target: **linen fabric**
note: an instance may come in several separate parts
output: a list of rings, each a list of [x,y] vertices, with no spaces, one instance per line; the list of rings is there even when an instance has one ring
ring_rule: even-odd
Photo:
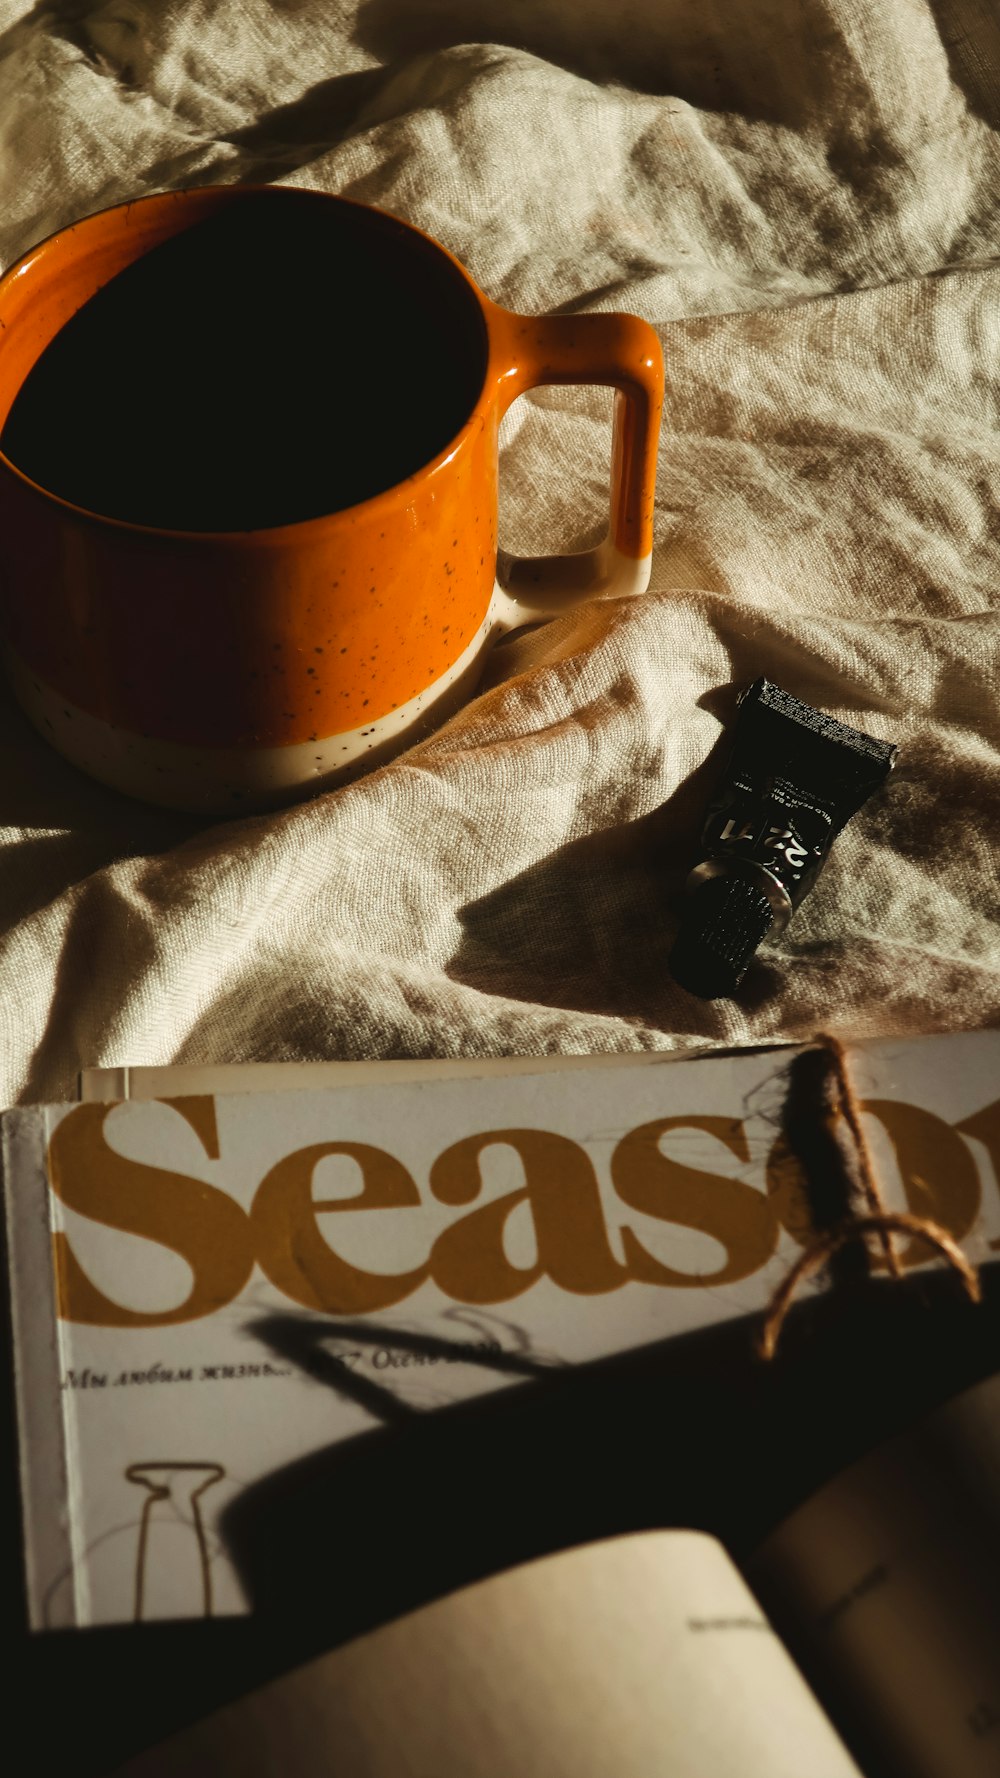
[[[368,779],[280,814],[214,825],[141,807],[89,782],[44,746],[3,693],[0,699],[0,1103],[70,1096],[82,1065],[343,1057],[620,1051],[805,1038],[821,1028],[846,1037],[989,1026],[1000,1012],[998,912],[1000,581],[1000,13],[979,0],[497,0],[51,0],[0,0],[0,254],[3,264],[78,215],[152,191],[191,183],[285,181],[381,204],[441,239],[495,300],[524,311],[633,310],[658,327],[667,367],[652,587],[643,597],[599,601],[499,648],[481,694],[433,738]],[[838,839],[825,872],[780,942],[762,952],[735,1000],[700,1003],[671,982],[665,963],[738,689],[762,673],[809,702],[902,748],[892,779]],[[529,552],[588,547],[606,525],[611,400],[604,391],[542,390],[518,403],[503,431],[501,540]],[[106,370],[142,395],[142,361],[126,353]]]

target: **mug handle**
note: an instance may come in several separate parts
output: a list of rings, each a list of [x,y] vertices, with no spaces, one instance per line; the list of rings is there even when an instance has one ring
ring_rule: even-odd
[[[637,594],[645,590],[650,579],[655,477],[664,374],[661,346],[652,326],[637,317],[621,314],[560,315],[531,318],[490,305],[489,323],[500,417],[522,393],[544,384],[607,385],[616,389],[612,451],[610,528],[606,539],[594,549],[569,555],[521,557],[498,551],[496,619],[501,632],[553,618],[598,594]]]

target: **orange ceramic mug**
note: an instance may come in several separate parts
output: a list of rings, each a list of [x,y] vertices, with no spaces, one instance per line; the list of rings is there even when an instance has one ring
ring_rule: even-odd
[[[238,186],[164,193],[91,216],[36,246],[0,279],[0,429],[39,358],[88,301],[138,262],[188,232],[237,216],[266,247],[271,224],[290,219],[311,238],[350,239],[350,254],[382,256],[395,314],[447,318],[434,346],[462,400],[430,458],[411,464],[387,451],[392,483],[344,505],[333,484],[326,507],[278,522],[211,525],[211,487],[207,523],[136,522],[63,495],[0,449],[0,569],[7,668],[16,697],[37,729],[72,762],[117,790],[165,805],[213,814],[273,806],[330,786],[388,757],[443,720],[472,689],[492,641],[513,628],[549,617],[596,593],[643,591],[649,579],[656,452],[663,379],[660,345],[647,323],[621,314],[523,318],[492,304],[445,249],[392,216],[321,193]],[[543,383],[606,384],[616,389],[610,532],[599,548],[570,557],[510,558],[497,550],[497,473],[499,420],[518,394]],[[393,412],[433,393],[437,361],[421,349],[420,319],[408,327],[402,363],[391,324],[385,329],[384,360],[392,369],[385,438],[395,440]],[[135,369],[157,342],[121,342]]]

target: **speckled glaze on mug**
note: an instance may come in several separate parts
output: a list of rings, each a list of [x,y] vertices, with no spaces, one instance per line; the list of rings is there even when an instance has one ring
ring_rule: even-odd
[[[446,263],[481,320],[483,377],[479,395],[456,437],[418,472],[360,504],[295,523],[239,532],[183,531],[133,524],[84,510],[36,484],[0,454],[0,552],[6,661],[15,695],[38,730],[72,762],[116,789],[149,801],[209,814],[272,806],[327,788],[382,761],[444,720],[472,690],[490,643],[512,628],[544,619],[597,592],[642,592],[649,578],[656,451],[663,379],[660,345],[646,322],[620,314],[527,319],[493,305],[445,250],[397,219],[369,210],[373,223],[413,242],[414,277],[430,251]],[[500,419],[515,397],[542,383],[609,384],[618,391],[613,438],[611,529],[603,545],[575,557],[497,558],[497,439]],[[204,188],[158,195],[88,217],[32,249],[0,279],[0,428],[31,367],[71,316],[115,275],[161,242],[249,197],[278,204],[307,195],[284,188]],[[319,224],[348,201],[310,192]]]

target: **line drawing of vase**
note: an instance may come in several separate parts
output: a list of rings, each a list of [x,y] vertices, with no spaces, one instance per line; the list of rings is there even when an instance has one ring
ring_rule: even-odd
[[[134,1581],[134,1622],[167,1616],[212,1617],[213,1607],[210,1557],[201,1505],[202,1496],[226,1476],[225,1467],[215,1462],[158,1460],[131,1463],[124,1471],[125,1479],[148,1490],[140,1518]],[[155,1607],[157,1591],[169,1597],[170,1609],[166,1612]],[[185,1608],[184,1591],[190,1592],[190,1609]]]

